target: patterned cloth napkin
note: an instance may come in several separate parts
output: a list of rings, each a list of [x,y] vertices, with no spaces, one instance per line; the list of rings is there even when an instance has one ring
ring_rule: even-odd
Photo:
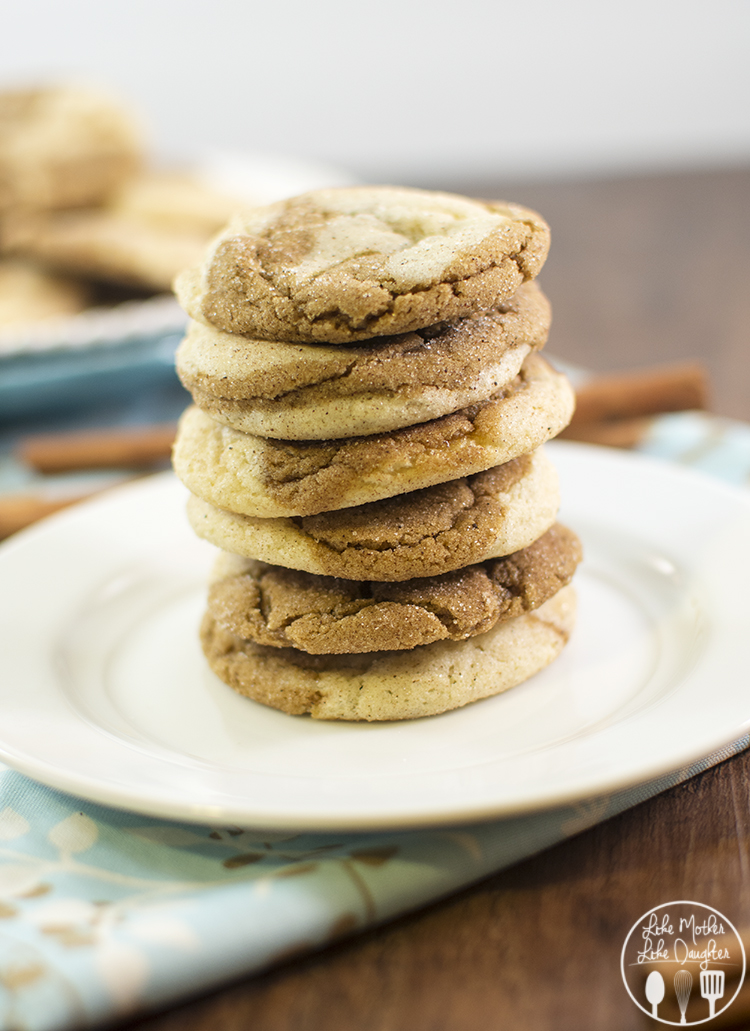
[[[478,825],[391,833],[263,835],[230,827],[211,828],[162,821],[94,805],[41,786],[0,766],[0,1029],[35,1031],[83,1027],[173,1002],[421,906],[583,830],[685,780],[748,747],[747,736],[704,759],[650,783],[571,806]],[[690,465],[740,485],[750,483],[750,427],[695,412],[657,418],[639,450]]]

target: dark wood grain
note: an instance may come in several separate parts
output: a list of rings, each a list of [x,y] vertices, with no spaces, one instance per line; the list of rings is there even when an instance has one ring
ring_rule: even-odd
[[[553,326],[548,349],[571,361],[601,372],[697,358],[707,363],[714,385],[714,410],[721,414],[750,420],[750,168],[724,171],[562,182],[455,181],[427,184],[487,197],[504,197],[536,208],[551,223],[553,248],[539,279],[553,305]]]
[[[685,898],[716,906],[737,926],[750,927],[750,759],[746,754],[419,914],[168,1012],[127,1025],[145,1031],[472,1031],[479,1029],[634,1031],[655,1024],[638,1011],[625,993],[619,973],[619,955],[627,931],[640,915],[656,904]],[[538,208],[553,225],[553,252],[542,279],[555,313],[550,350],[569,360],[603,371],[692,359],[706,362],[714,383],[714,411],[750,420],[750,170],[718,173],[556,184],[430,183],[486,196],[507,196]]]
[[[345,1031],[474,1031],[478,1029],[532,1029],[536,1031],[636,1031],[649,1023],[626,995],[619,973],[619,955],[627,932],[638,917],[654,905],[686,897],[721,909],[738,927],[750,924],[750,828],[749,803],[750,756],[743,755],[478,885],[447,902],[308,959],[252,979],[209,998],[133,1025],[144,1031]]]

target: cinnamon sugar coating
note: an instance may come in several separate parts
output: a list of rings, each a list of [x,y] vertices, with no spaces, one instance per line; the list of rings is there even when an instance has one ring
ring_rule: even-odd
[[[404,580],[419,576],[436,575],[496,556],[508,554],[529,544],[553,525],[559,505],[557,472],[541,450],[476,475],[370,504],[291,519],[260,519],[221,511],[196,498],[189,499],[188,514],[194,531],[228,552],[295,569],[353,580]]]
[[[181,383],[192,393],[195,403],[215,420],[250,434],[281,439],[324,439],[380,433],[434,419],[491,396],[519,373],[524,358],[546,342],[550,318],[549,304],[535,283],[529,283],[492,311],[395,336],[382,337],[354,345],[292,344],[250,339],[193,322],[175,357]]]
[[[210,667],[223,681],[243,696],[294,715],[309,713],[316,719],[362,720],[373,721],[407,719],[435,715],[502,692],[522,682],[557,658],[569,638],[575,619],[575,592],[569,584],[534,611],[497,624],[484,634],[459,641],[445,640],[407,650],[336,655],[311,655],[295,648],[277,649],[240,638],[219,625],[208,612],[201,627],[201,642]]]
[[[220,625],[239,637],[277,648],[293,647],[311,654],[338,654],[407,649],[445,639],[460,640],[484,633],[497,623],[533,611],[569,583],[582,554],[580,542],[573,532],[557,523],[534,543],[508,556],[461,568],[451,573],[397,583],[343,580],[295,571],[248,560],[243,571],[217,579],[209,590],[208,610]]]
[[[220,509],[246,515],[268,517],[307,515],[368,503],[482,471],[534,450],[566,426],[574,409],[574,395],[569,382],[537,354],[530,354],[515,380],[491,398],[439,419],[382,434],[322,441],[274,440],[243,433],[217,423],[197,408],[189,408],[181,420],[172,460],[177,475],[192,493]]]
[[[549,245],[549,229],[537,213],[517,205],[478,201],[449,194],[392,187],[357,187],[315,191],[237,216],[214,243],[202,265],[183,272],[174,284],[180,301],[191,316],[231,333],[291,342],[322,341],[340,343],[405,332],[490,309],[513,295],[522,283],[534,278],[543,264]]]

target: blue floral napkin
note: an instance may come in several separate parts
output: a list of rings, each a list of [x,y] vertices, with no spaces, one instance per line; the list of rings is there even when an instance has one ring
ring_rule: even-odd
[[[83,1027],[178,1000],[423,905],[596,824],[745,749],[750,741],[746,737],[701,761],[645,785],[550,811],[477,825],[391,833],[271,835],[218,826],[214,828],[166,822],[101,807],[55,792],[0,766],[0,1028],[39,1031]],[[750,478],[750,427],[695,412],[657,418],[639,450],[688,464],[740,485]]]

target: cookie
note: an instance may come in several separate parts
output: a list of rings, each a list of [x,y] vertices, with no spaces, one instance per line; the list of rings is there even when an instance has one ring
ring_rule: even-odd
[[[205,234],[191,229],[179,231],[167,228],[149,225],[134,217],[103,209],[86,209],[46,214],[8,220],[3,231],[3,244],[8,252],[31,259],[46,267],[84,276],[90,279],[131,286],[152,291],[169,291],[176,272],[197,258],[205,247]]]
[[[508,554],[530,544],[553,524],[559,505],[558,480],[555,469],[541,450],[482,473],[365,505],[296,518],[263,519],[223,511],[196,497],[189,499],[188,516],[195,533],[231,553],[314,573],[347,579],[400,581],[419,576],[433,576],[490,558]]]
[[[486,632],[494,625],[536,609],[570,582],[581,555],[580,543],[573,532],[557,524],[529,546],[503,558],[470,565],[450,573],[396,583],[345,580],[306,573],[223,555],[208,597],[208,610],[222,627],[241,638],[278,648],[294,647],[310,654],[344,654],[408,649],[446,639],[461,640]]]
[[[127,112],[103,94],[77,87],[66,87],[0,92],[0,211],[16,209],[44,210],[101,203],[135,172],[141,162],[140,133]]]
[[[548,303],[535,283],[528,283],[494,311],[391,337],[379,337],[364,344],[334,347],[321,344],[294,344],[251,340],[193,322],[176,355],[177,371],[184,386],[192,393],[195,403],[215,420],[250,434],[281,439],[320,439],[370,435],[429,421],[491,396],[500,387],[515,377],[529,351],[544,346],[551,318]]]
[[[239,198],[228,195],[209,186],[198,176],[186,171],[148,169],[127,181],[108,203],[109,210],[156,228],[179,233],[193,233],[202,237],[207,244],[216,233],[223,228],[237,209],[246,205]]]
[[[244,433],[217,423],[195,406],[188,409],[181,418],[173,453],[173,466],[178,476],[193,494],[226,511],[264,517],[307,515],[368,503],[482,471],[534,450],[568,424],[574,408],[574,395],[568,380],[533,352],[512,384],[492,398],[430,422],[372,436],[322,441],[278,441]]]
[[[315,191],[235,217],[212,245],[203,263],[181,273],[174,284],[179,300],[190,316],[227,332],[263,339],[296,342],[321,341],[342,343],[407,332],[490,309],[511,297],[522,283],[534,278],[543,264],[549,245],[549,229],[539,215],[518,205],[474,200],[449,194],[393,187],[358,187]]]
[[[407,650],[343,655],[310,655],[298,649],[280,649],[248,642],[220,626],[211,614],[206,614],[201,629],[201,642],[210,667],[224,682],[244,696],[294,715],[308,713],[319,719],[380,721],[418,718],[442,713],[499,693],[523,682],[558,656],[568,639],[575,619],[575,592],[568,585],[534,611],[497,624],[484,634],[459,641],[445,640]]]
[[[48,274],[32,265],[15,260],[0,261],[0,327],[21,325],[51,318],[76,314],[86,308],[89,298],[85,286],[67,278]]]

